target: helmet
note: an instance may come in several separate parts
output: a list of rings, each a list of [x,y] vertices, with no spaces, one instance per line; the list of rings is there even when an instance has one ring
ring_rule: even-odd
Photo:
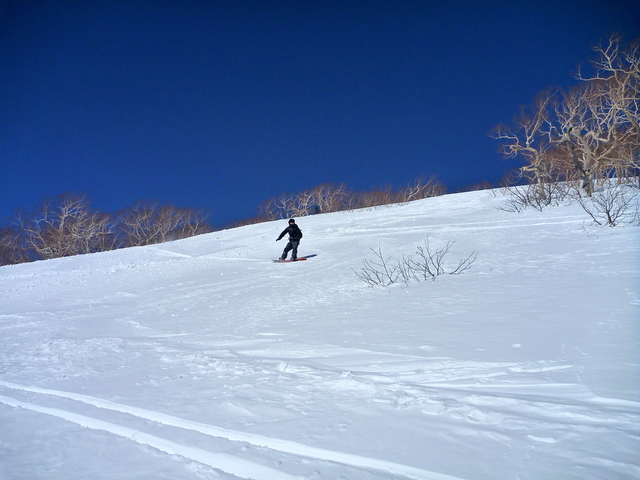
[[[287,222],[290,224],[295,224],[295,220],[293,219],[291,219]]]

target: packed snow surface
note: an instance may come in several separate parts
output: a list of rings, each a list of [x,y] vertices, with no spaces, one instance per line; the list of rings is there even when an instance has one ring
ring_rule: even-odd
[[[498,192],[482,191],[440,197],[383,208],[298,218],[303,234],[299,255],[317,255],[304,262],[276,264],[285,242],[274,242],[287,223],[278,221],[222,231],[170,243],[0,268],[0,479],[34,479],[248,479],[441,480],[640,479],[640,341],[640,227],[596,227],[577,205],[515,214],[499,209],[505,198]],[[395,261],[414,254],[427,240],[432,251],[455,241],[444,262],[452,267],[475,251],[478,259],[461,275],[442,275],[435,280],[370,288],[357,275],[365,260],[375,261],[374,249]]]

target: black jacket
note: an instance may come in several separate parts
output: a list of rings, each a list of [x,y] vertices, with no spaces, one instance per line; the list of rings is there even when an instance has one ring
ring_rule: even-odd
[[[282,239],[287,233],[289,236],[289,241],[291,242],[300,241],[303,235],[299,227],[295,224],[291,224],[281,233],[277,240]]]

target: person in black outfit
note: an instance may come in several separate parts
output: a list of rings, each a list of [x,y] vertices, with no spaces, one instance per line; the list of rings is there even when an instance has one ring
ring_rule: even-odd
[[[289,240],[280,258],[282,260],[286,260],[288,252],[292,250],[292,259],[293,261],[297,260],[297,251],[299,244],[300,240],[303,235],[300,229],[296,224],[294,219],[289,219],[289,225],[280,235],[276,240],[277,241],[281,240],[287,233],[289,236]]]

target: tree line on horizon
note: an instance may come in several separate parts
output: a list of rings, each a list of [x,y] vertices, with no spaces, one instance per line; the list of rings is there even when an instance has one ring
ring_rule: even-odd
[[[85,195],[68,192],[52,198],[45,198],[33,209],[20,208],[9,220],[9,225],[0,226],[0,266],[64,257],[167,242],[214,231],[206,211],[193,208],[180,208],[153,201],[142,201],[115,214],[110,214],[93,209]],[[385,188],[362,192],[354,192],[344,184],[335,185],[327,183],[295,194],[284,194],[261,204],[259,216],[234,223],[228,228],[285,218],[401,203],[446,193],[446,187],[434,177],[421,176],[400,190]]]
[[[19,208],[7,226],[0,226],[0,265],[16,264],[29,262],[159,243],[188,237],[212,231],[206,212],[192,208],[180,208],[149,201],[142,201],[113,215],[93,209],[86,196],[68,192],[52,198],[43,199],[39,205],[31,210]]]
[[[434,176],[429,177],[422,175],[398,190],[389,186],[382,188],[376,188],[366,191],[353,191],[345,184],[324,183],[309,189],[293,194],[286,193],[263,202],[259,209],[259,216],[238,222],[232,226],[238,226],[287,218],[299,217],[322,213],[328,213],[366,208],[374,208],[382,206],[403,203],[445,194],[448,188]]]

